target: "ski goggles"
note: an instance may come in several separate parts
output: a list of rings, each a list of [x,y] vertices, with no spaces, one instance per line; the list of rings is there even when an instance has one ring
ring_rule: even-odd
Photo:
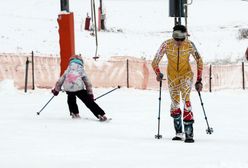
[[[181,32],[180,30],[176,30],[175,32],[174,30],[172,36],[174,40],[179,41],[184,41],[186,37],[186,32]]]

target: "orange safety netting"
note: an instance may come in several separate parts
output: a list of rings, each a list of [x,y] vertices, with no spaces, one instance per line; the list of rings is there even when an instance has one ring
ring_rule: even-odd
[[[119,85],[121,86],[140,89],[159,89],[159,84],[156,80],[156,76],[151,67],[151,61],[149,61],[132,57],[113,57],[107,61],[103,60],[95,61],[89,58],[84,58],[85,69],[94,87],[115,87]],[[243,88],[243,84],[242,63],[237,64],[219,65],[212,65],[212,77],[211,82],[212,90],[229,89],[239,89]],[[25,80],[25,70],[27,57],[29,57],[29,61],[31,61],[31,55],[25,54],[18,55],[16,54],[0,54],[0,81],[6,79],[11,79],[14,81],[16,88],[24,88]],[[35,86],[41,88],[53,88],[60,75],[60,58],[56,57],[34,56],[34,65]],[[203,85],[204,91],[209,91],[210,85],[210,65],[204,65],[203,72]],[[32,67],[30,63],[28,74],[28,87],[31,88],[32,80]],[[247,83],[248,75],[248,65],[244,63],[244,84],[248,85]],[[161,72],[164,73],[166,79],[166,63],[163,61],[160,65]],[[196,65],[192,63],[192,69],[194,73],[194,82],[196,75]],[[167,90],[167,79],[163,83],[163,88]]]

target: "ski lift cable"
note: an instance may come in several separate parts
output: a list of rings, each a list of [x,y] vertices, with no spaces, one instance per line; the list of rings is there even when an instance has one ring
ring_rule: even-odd
[[[92,17],[91,21],[93,25],[93,0],[89,0],[91,1],[91,19]]]
[[[194,0],[191,0],[188,4],[186,0],[186,3],[184,4],[185,12],[185,25],[188,31],[188,20],[187,22],[188,14],[188,6],[191,5],[192,5],[193,1]]]
[[[97,28],[96,14],[95,7],[95,0],[92,0],[92,8],[93,10],[92,15],[93,13],[94,27],[95,35],[96,45],[95,56],[93,57],[95,60],[99,58],[98,53],[98,43]]]

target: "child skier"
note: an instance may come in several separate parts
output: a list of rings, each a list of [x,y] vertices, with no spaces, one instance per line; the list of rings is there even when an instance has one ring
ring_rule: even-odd
[[[78,107],[76,101],[76,97],[78,97],[91,111],[100,121],[106,121],[107,117],[105,116],[105,112],[95,103],[93,94],[92,89],[92,85],[87,76],[84,69],[84,63],[81,56],[79,55],[75,55],[70,58],[68,67],[67,68],[64,73],[59,79],[56,84],[54,89],[52,89],[52,93],[56,96],[57,96],[61,90],[62,85],[67,94],[67,102],[69,107],[70,115],[74,118],[80,118]]]

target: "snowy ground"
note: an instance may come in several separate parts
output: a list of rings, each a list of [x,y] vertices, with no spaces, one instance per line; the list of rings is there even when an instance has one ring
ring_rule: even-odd
[[[174,19],[169,16],[169,0],[103,0],[104,8],[106,12],[106,27],[110,32],[98,32],[99,48],[98,53],[103,59],[107,59],[112,56],[133,56],[141,58],[152,59],[160,44],[166,39],[171,38],[171,31],[174,24]],[[189,8],[189,12],[188,26],[191,40],[195,43],[205,62],[210,61],[214,62],[218,59],[225,59],[231,61],[242,60],[248,43],[248,39],[242,40],[238,39],[240,29],[248,28],[247,18],[248,14],[248,1],[242,0],[196,0]],[[42,0],[27,0],[23,1],[15,0],[1,1],[2,8],[0,11],[0,18],[1,22],[0,31],[0,52],[20,53],[25,52],[29,53],[33,50],[37,54],[42,53],[47,55],[54,54],[59,55],[59,40],[57,18],[60,11],[60,1]],[[94,56],[95,52],[95,38],[87,31],[82,30],[84,27],[84,21],[87,13],[90,13],[90,0],[74,0],[70,2],[70,11],[74,12],[75,22],[75,34],[76,52],[88,57]],[[96,0],[97,8],[100,1]],[[118,29],[123,32],[117,32]]]
[[[169,115],[169,111],[170,99],[167,91],[163,91],[162,96],[161,132],[163,139],[158,140],[153,137],[157,132],[158,96],[158,91],[148,91],[122,88],[111,93],[97,100],[97,102],[113,120],[107,123],[103,123],[96,121],[94,117],[85,107],[81,102],[78,102],[82,119],[78,120],[71,119],[68,114],[68,108],[66,102],[66,93],[61,93],[55,97],[39,116],[35,115],[49,99],[52,95],[49,90],[41,90],[29,91],[24,94],[22,90],[17,92],[10,81],[4,81],[0,83],[0,130],[1,134],[0,153],[0,167],[5,168],[14,168],[18,167],[33,168],[51,168],[58,167],[62,168],[75,167],[97,168],[101,167],[106,168],[149,168],[153,167],[160,168],[164,167],[175,168],[181,167],[188,168],[248,168],[248,162],[247,153],[248,145],[247,124],[248,120],[248,116],[245,104],[247,103],[247,91],[239,90],[229,90],[211,93],[201,93],[210,125],[215,130],[212,135],[205,134],[206,125],[198,96],[194,91],[192,94],[192,104],[196,122],[194,126],[195,130],[195,144],[186,144],[183,142],[174,142],[170,140],[174,135],[172,120]],[[95,96],[99,96],[113,88],[106,89],[94,89]]]
[[[82,103],[78,102],[82,119],[73,121],[69,116],[65,93],[60,93],[42,112],[40,116],[35,115],[51,97],[50,90],[42,90],[38,89],[24,93],[15,89],[11,81],[0,81],[0,168],[58,168],[78,167],[93,168],[158,168],[162,167],[175,168],[248,168],[247,152],[248,148],[248,141],[247,128],[248,116],[246,106],[248,96],[247,91],[239,90],[228,90],[211,93],[201,93],[210,125],[214,130],[213,135],[208,135],[204,132],[207,127],[197,93],[193,92],[191,97],[195,121],[195,144],[171,141],[174,131],[171,118],[169,114],[170,100],[168,91],[163,91],[162,98],[161,125],[161,133],[164,139],[158,140],[153,137],[157,132],[158,98],[158,91],[140,90],[122,88],[96,101],[113,120],[107,123],[99,123]],[[168,17],[168,0],[105,0],[104,3],[107,13],[106,27],[113,32],[99,32],[99,53],[102,58],[108,58],[112,56],[133,56],[151,59],[162,41],[170,37],[174,19]],[[238,40],[238,29],[247,28],[248,2],[244,0],[199,0],[194,2],[189,11],[189,25],[190,39],[194,41],[205,61],[214,61],[218,59],[228,59],[232,60],[241,59],[247,46],[248,40]],[[20,53],[33,51],[36,53],[59,54],[59,43],[57,19],[60,9],[60,1],[40,0],[10,0],[1,2],[0,18],[1,22],[0,31],[0,52]],[[95,39],[86,31],[82,31],[81,27],[87,12],[90,12],[90,1],[74,0],[70,2],[70,8],[75,14],[75,32],[76,52],[91,57],[95,54]],[[95,96],[101,95],[113,88],[103,89],[94,89]],[[117,28],[123,32],[116,32]]]

